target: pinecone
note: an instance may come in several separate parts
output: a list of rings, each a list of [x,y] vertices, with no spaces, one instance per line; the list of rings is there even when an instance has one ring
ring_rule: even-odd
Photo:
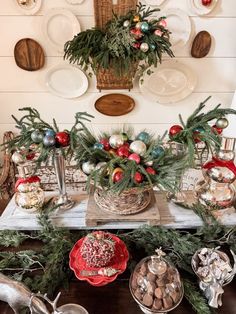
[[[108,265],[110,261],[114,255],[115,247],[115,243],[111,237],[111,235],[102,231],[97,231],[87,235],[84,240],[81,247],[81,255],[82,257],[86,262],[89,267],[95,267],[99,268]]]

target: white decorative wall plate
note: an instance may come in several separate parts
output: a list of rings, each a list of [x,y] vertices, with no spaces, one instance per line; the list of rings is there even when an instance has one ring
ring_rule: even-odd
[[[184,64],[173,60],[164,61],[157,68],[153,67],[150,70],[154,72],[150,75],[145,72],[144,76],[140,78],[139,85],[142,95],[146,98],[152,101],[164,104],[169,103],[174,103],[179,101],[185,98],[192,93],[197,83],[197,76]]]
[[[66,0],[66,2],[73,5],[80,4],[85,0]]]
[[[78,34],[81,30],[79,21],[74,14],[70,11],[66,9],[62,8],[56,8],[50,10],[45,16],[43,20],[42,26],[42,30],[45,37],[51,46],[57,51],[63,53],[64,51],[64,44],[69,40],[73,39],[74,35]]]
[[[28,15],[32,15],[39,11],[39,8],[40,10],[42,4],[42,0],[13,0],[15,3],[17,7],[23,14]]]
[[[206,15],[210,13],[215,7],[217,4],[218,0],[212,0],[211,4],[207,5],[203,5],[202,2],[202,0],[189,0],[189,2],[190,6],[195,13],[199,15]]]
[[[80,96],[84,94],[88,87],[88,81],[87,77],[82,70],[75,66],[65,64],[61,64],[52,68],[47,72],[46,79],[46,85],[49,91],[58,96],[64,98],[75,98]]]
[[[170,31],[171,32],[170,36],[170,40],[173,49],[177,49],[184,46],[188,41],[190,37],[191,31],[191,22],[189,17],[183,10],[175,8],[169,8],[171,9],[163,10],[160,12],[161,16],[166,16],[167,27]]]

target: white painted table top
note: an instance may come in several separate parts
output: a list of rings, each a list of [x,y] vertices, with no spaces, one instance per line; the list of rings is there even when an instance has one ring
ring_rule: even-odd
[[[63,227],[71,229],[134,229],[144,225],[144,222],[116,222],[108,223],[91,228],[86,226],[85,221],[85,216],[88,199],[88,194],[79,194],[73,191],[69,193],[76,201],[76,205],[71,209],[66,211],[58,210],[58,212],[51,214],[51,218],[54,225],[59,227]],[[40,228],[37,221],[37,213],[26,213],[17,207],[13,197],[7,206],[0,218],[0,230],[8,229],[11,230],[39,230]],[[194,228],[202,226],[202,220],[191,210],[185,209],[171,202],[168,204],[171,215],[175,218],[173,223],[164,224],[163,226],[170,228]],[[225,225],[236,225],[236,213],[233,214],[225,215],[222,220]],[[46,192],[46,197],[49,198],[55,196],[57,192]]]

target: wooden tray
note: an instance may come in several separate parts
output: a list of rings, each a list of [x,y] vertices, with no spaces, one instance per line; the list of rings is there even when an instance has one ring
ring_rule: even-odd
[[[44,52],[42,48],[39,43],[34,40],[30,38],[24,38],[17,42],[14,49],[14,55],[16,63],[19,67],[25,70],[30,71],[35,71],[41,69],[44,65],[45,61],[45,57]]]
[[[118,116],[126,114],[133,110],[135,106],[135,104],[134,100],[130,97],[126,95],[116,93],[118,94],[111,94],[105,95],[99,98],[95,103],[95,108],[101,113],[105,115],[112,116]]]
[[[90,192],[89,197],[87,209],[85,218],[86,226],[92,227],[101,224],[112,222],[142,222],[151,225],[160,225],[160,215],[156,200],[153,192],[152,199],[150,203],[147,208],[140,212],[136,214],[126,215],[119,215],[107,212],[100,209],[94,201],[93,192]]]

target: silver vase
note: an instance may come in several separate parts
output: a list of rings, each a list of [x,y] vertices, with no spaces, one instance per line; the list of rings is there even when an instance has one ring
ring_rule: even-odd
[[[65,174],[65,160],[63,155],[61,151],[59,150],[55,152],[54,160],[54,164],[55,172],[57,180],[59,192],[59,196],[54,199],[54,202],[59,208],[64,210],[69,209],[73,207],[75,203],[70,197],[69,198],[66,191]]]

